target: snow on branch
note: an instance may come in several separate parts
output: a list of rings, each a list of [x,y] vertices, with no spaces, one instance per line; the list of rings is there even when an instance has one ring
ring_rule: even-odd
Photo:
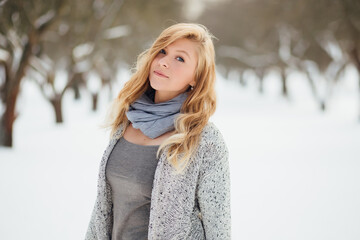
[[[113,39],[123,37],[129,35],[131,31],[131,28],[127,25],[121,25],[123,26],[119,26],[107,29],[104,33],[104,38],[107,39]]]
[[[0,48],[0,63],[1,61],[5,62],[9,59],[10,55],[8,51],[5,50]]]
[[[88,43],[84,43],[77,46],[73,49],[73,55],[75,59],[80,59],[92,53],[94,49],[94,44],[90,42],[86,42]]]
[[[55,15],[55,11],[53,10],[49,10],[48,12],[41,16],[37,19],[36,19],[34,24],[36,29],[39,29],[44,25],[53,19]]]

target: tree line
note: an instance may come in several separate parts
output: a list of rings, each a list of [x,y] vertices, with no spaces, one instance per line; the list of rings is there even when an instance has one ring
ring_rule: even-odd
[[[81,99],[80,88],[86,89],[92,96],[92,109],[96,111],[98,95],[104,87],[112,88],[112,84],[116,81],[116,73],[121,65],[133,66],[138,54],[148,47],[158,34],[166,27],[177,22],[190,21],[205,24],[217,38],[215,42],[217,67],[226,76],[234,70],[238,73],[240,85],[245,86],[247,82],[246,73],[250,71],[257,76],[259,91],[264,91],[265,76],[271,71],[278,71],[281,81],[281,93],[285,98],[290,95],[287,82],[289,74],[294,71],[302,72],[313,94],[315,102],[321,110],[325,111],[333,89],[339,81],[343,81],[343,74],[348,66],[355,66],[360,73],[360,2],[356,0],[275,0],[271,1],[261,0],[197,0],[202,3],[201,13],[191,18],[189,9],[193,7],[191,2],[151,0],[147,1],[131,0],[1,0],[0,8],[0,145],[12,147],[13,141],[12,136],[13,124],[18,116],[16,109],[16,101],[20,91],[21,82],[25,80],[36,83],[45,100],[53,107],[56,123],[63,122],[61,102],[65,92],[73,90],[75,99]]]
[[[269,1],[263,0],[241,1],[230,1],[212,2],[197,21],[206,24],[219,39],[217,46],[218,64],[223,66],[223,72],[225,76],[231,71],[238,71],[239,81],[242,85],[246,84],[246,71],[251,70],[257,77],[259,81],[258,87],[260,92],[263,91],[264,79],[267,73],[274,70],[278,72],[282,83],[281,92],[284,97],[289,97],[287,80],[290,73],[295,71],[303,73],[316,103],[322,111],[325,111],[334,88],[342,80],[347,67],[354,66],[359,74],[360,70],[360,0],[320,0],[316,1],[306,0],[277,0]],[[360,95],[360,77],[358,77],[358,90]],[[360,97],[359,99],[359,122],[360,120]]]

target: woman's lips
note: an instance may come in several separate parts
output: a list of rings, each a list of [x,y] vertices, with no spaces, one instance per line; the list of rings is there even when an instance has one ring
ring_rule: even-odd
[[[160,73],[162,72],[154,71],[154,73],[158,76],[166,78],[168,78],[168,76],[165,76],[167,75]]]

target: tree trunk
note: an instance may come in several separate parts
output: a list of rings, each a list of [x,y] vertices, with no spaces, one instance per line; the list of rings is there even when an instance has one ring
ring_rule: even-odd
[[[98,96],[98,93],[92,93],[92,109],[93,111],[97,111]]]
[[[12,141],[11,137],[12,135],[7,133],[8,131],[5,126],[4,119],[4,115],[0,117],[0,145],[3,146],[8,146],[9,148],[9,145],[11,146],[11,144],[6,144],[8,142],[10,142],[11,143]],[[10,135],[10,139],[9,137]]]
[[[239,71],[239,81],[241,86],[245,87],[246,86],[246,82],[244,76],[244,71]]]
[[[8,96],[6,100],[5,112],[4,113],[1,119],[1,126],[2,132],[0,135],[0,145],[10,147],[12,147],[13,143],[12,132],[13,134],[13,124],[17,116],[15,112],[16,102],[19,89],[19,84]]]
[[[320,97],[322,96],[319,96],[317,89],[315,85],[315,81],[312,76],[310,72],[306,69],[304,69],[305,73],[306,73],[308,82],[310,86],[311,90],[313,94],[313,96],[316,102],[317,105],[318,103],[321,111],[325,111],[326,109],[326,104],[325,100]]]
[[[75,83],[72,87],[74,91],[74,98],[75,100],[79,100],[80,98],[80,93],[79,86],[76,84]]]
[[[310,72],[306,69],[304,69],[305,74],[306,72],[308,82],[310,86],[310,88],[314,98],[317,100],[318,98],[317,90],[315,84],[314,80]]]
[[[325,100],[320,100],[320,108],[324,113],[326,110],[326,104]]]
[[[19,92],[21,80],[25,74],[26,67],[28,66],[32,48],[36,41],[36,36],[32,33],[29,34],[29,39],[25,46],[21,57],[19,66],[17,72],[11,78],[10,74],[6,77],[5,82],[5,87],[4,92],[5,96],[4,99],[5,111],[1,119],[1,125],[0,129],[4,130],[0,135],[0,145],[10,147],[12,147],[13,143],[13,139],[12,135],[13,131],[13,124],[16,118],[15,110],[17,97]]]
[[[54,109],[55,114],[56,118],[56,123],[63,123],[62,106],[62,96],[60,94],[56,94],[54,98],[50,100],[51,103]]]
[[[69,81],[72,82],[71,86],[74,91],[74,98],[75,100],[79,100],[81,96],[80,95],[80,86],[83,82],[82,75],[82,73],[74,73],[71,80]]]
[[[288,98],[288,91],[287,82],[287,78],[284,68],[282,71],[281,69],[281,73],[282,89],[282,95],[287,98]]]
[[[259,81],[258,90],[261,95],[264,91],[264,78],[265,74],[263,70],[261,69],[255,69],[256,76],[257,76]]]

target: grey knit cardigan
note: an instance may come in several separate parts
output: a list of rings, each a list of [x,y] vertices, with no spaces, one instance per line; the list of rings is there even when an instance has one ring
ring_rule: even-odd
[[[179,240],[187,239],[191,240],[218,239],[224,240],[231,239],[230,183],[230,178],[228,156],[228,149],[220,132],[214,124],[209,122],[202,131],[198,147],[189,164],[183,174],[176,174],[167,159],[165,151],[161,154],[155,172],[151,198],[150,215],[148,233],[148,240]],[[97,239],[110,240],[112,231],[113,223],[111,188],[106,178],[105,171],[107,161],[112,150],[117,141],[121,136],[124,127],[120,126],[111,139],[103,155],[100,165],[97,189],[97,197],[85,238],[87,240]]]

